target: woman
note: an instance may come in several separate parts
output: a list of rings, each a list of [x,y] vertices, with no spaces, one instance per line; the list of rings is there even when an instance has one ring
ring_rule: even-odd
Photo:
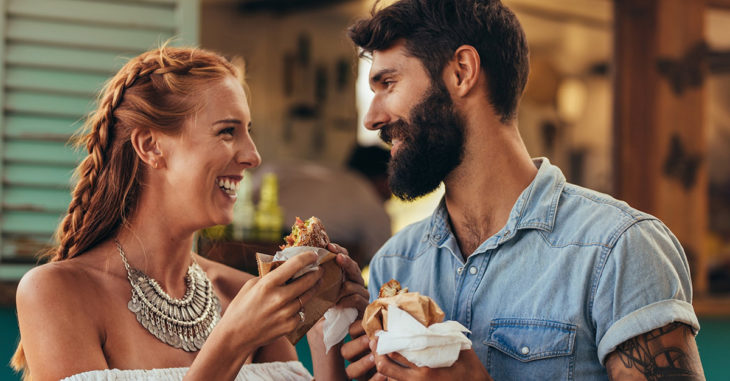
[[[295,272],[316,260],[313,253],[300,255],[261,279],[191,253],[194,232],[204,227],[231,223],[237,187],[246,169],[259,166],[261,159],[250,136],[251,117],[237,69],[222,57],[203,50],[164,47],[133,58],[108,82],[96,112],[89,119],[83,140],[89,153],[76,170],[79,178],[67,214],[56,231],[59,245],[52,253],[51,262],[27,273],[18,285],[17,302],[21,342],[12,363],[35,380],[71,378],[78,380],[105,378],[113,373],[116,378],[195,379],[233,379],[237,376],[271,379],[309,379],[309,374],[296,359],[294,348],[282,337],[302,322],[301,308],[314,294],[322,271],[313,272],[287,283]],[[344,378],[343,362],[337,349],[324,354],[320,323],[308,333],[317,379]],[[341,289],[339,305],[363,308],[368,298],[356,265],[339,246],[331,245],[348,278]]]

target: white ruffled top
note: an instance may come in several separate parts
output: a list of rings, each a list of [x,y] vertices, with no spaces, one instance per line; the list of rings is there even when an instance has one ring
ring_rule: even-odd
[[[146,370],[125,370],[113,369],[97,370],[80,373],[63,379],[62,381],[125,381],[129,380],[158,381],[181,381],[189,368],[181,367],[183,368],[170,368]],[[236,377],[234,381],[268,381],[272,380],[291,381],[311,381],[313,378],[306,368],[299,361],[289,361],[287,362],[276,362],[249,364],[243,366]]]

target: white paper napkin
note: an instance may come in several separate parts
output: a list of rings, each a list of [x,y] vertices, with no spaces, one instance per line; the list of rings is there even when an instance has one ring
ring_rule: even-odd
[[[333,307],[324,312],[325,321],[323,324],[323,337],[327,353],[331,347],[342,341],[346,336],[349,330],[350,325],[356,320],[358,312],[355,308],[345,308]],[[295,274],[292,278],[297,278],[311,271],[316,271],[321,261],[326,255],[330,253],[328,250],[322,248],[303,246],[297,247],[290,247],[275,253],[273,261],[285,261],[305,252],[312,251],[318,255],[318,260],[314,263],[302,269]]]
[[[358,313],[356,308],[344,308],[335,306],[327,310],[324,315],[325,320],[323,324],[323,329],[324,343],[326,347],[326,353],[328,353],[331,347],[342,341],[348,333],[350,325],[356,320]]]
[[[424,366],[435,368],[451,366],[457,359],[461,350],[470,349],[472,343],[462,332],[470,332],[467,328],[455,321],[448,321],[440,323],[436,323],[426,327],[406,312],[394,305],[388,305],[387,331],[380,331],[375,334],[379,337],[376,352],[382,355],[394,352],[398,352],[415,365],[420,367]]]
[[[293,280],[311,271],[315,271],[319,268],[318,266],[324,257],[330,253],[328,250],[322,248],[303,246],[298,246],[296,247],[290,247],[280,251],[277,251],[274,256],[273,261],[285,261],[305,252],[312,251],[318,255],[318,258],[316,262],[303,268],[293,275]]]

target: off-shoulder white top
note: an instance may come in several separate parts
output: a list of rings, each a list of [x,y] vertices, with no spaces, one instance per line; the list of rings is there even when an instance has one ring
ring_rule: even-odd
[[[123,370],[115,369],[97,370],[80,373],[63,379],[62,381],[125,381],[129,380],[158,381],[181,381],[189,368],[181,367],[183,368],[170,368],[146,370]],[[276,362],[249,364],[243,366],[234,381],[268,381],[272,380],[291,381],[311,381],[313,378],[306,368],[299,361],[290,361],[286,362]]]

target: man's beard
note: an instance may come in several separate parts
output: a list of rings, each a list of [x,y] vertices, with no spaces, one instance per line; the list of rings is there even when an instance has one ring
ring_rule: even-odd
[[[434,191],[453,169],[461,163],[464,155],[464,121],[455,109],[450,95],[442,83],[434,81],[422,101],[410,111],[409,122],[399,120],[380,128],[380,138],[389,144],[394,137],[402,142],[389,162],[389,185],[393,193],[402,200],[410,201]]]

